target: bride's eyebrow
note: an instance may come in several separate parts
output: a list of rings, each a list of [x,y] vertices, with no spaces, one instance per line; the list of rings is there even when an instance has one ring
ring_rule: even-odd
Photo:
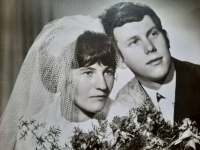
[[[95,68],[91,67],[82,67],[81,66],[80,71],[92,70],[91,71],[95,70]]]

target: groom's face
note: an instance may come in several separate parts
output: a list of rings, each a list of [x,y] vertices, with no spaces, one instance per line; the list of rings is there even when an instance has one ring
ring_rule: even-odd
[[[124,58],[124,61],[126,64],[132,71],[139,80],[144,81],[157,81],[163,78],[164,78],[168,71],[171,63],[171,58],[170,53],[168,47],[166,43],[166,40],[162,32],[155,24],[149,16],[144,16],[143,20],[139,22],[132,22],[124,24],[123,26],[114,28],[113,32],[117,45],[121,52]]]

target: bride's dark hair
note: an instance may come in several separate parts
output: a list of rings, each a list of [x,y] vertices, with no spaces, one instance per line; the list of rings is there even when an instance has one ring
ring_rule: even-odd
[[[116,53],[115,47],[113,43],[109,37],[102,33],[97,33],[89,31],[85,31],[83,34],[78,37],[77,42],[76,49],[76,53],[75,51],[77,58],[79,67],[86,67],[92,65],[96,63],[102,63],[103,65],[113,67],[115,70],[116,66],[116,62],[115,51]]]
[[[114,70],[116,67],[116,51],[115,46],[111,39],[109,37],[102,33],[98,33],[90,31],[85,31],[84,33],[80,35],[77,39],[76,46],[75,48],[73,57],[71,61],[71,69],[77,69],[81,67],[86,67],[92,65],[96,63],[101,63],[106,66],[113,67]],[[56,93],[58,89],[57,88],[58,84],[59,72],[60,71],[59,67],[51,68],[49,68],[49,64],[54,64],[56,60],[53,56],[52,58],[47,58],[49,59],[48,63],[42,64],[44,66],[41,70],[41,76],[43,84],[47,90],[51,92],[52,93]],[[69,80],[70,79],[66,79],[66,87],[72,82],[67,80]],[[67,53],[65,54],[62,55],[67,55]]]

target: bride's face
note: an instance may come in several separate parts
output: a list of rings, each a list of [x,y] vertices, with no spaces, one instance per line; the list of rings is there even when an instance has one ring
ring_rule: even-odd
[[[78,81],[78,95],[76,101],[75,99],[75,104],[80,110],[93,113],[96,113],[102,110],[109,95],[112,89],[114,81],[114,76],[115,70],[111,67],[105,66],[102,64],[96,63],[92,65],[87,67],[82,67],[78,69],[76,69],[76,81]]]

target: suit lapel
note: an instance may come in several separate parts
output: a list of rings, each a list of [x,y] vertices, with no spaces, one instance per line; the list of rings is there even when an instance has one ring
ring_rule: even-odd
[[[196,103],[194,94],[193,93],[192,85],[191,79],[190,72],[186,64],[175,59],[173,59],[174,64],[176,71],[176,83],[175,100],[175,104],[174,121],[177,122],[177,123],[180,122],[185,118],[187,117],[191,118],[199,113],[198,106]]]
[[[149,96],[146,92],[145,90],[139,81],[137,79],[137,82],[135,88],[136,88],[135,91],[137,88],[138,92],[139,90],[142,97],[143,103],[144,104],[146,100],[147,102],[152,109],[157,110],[157,109],[154,104],[150,97]]]

